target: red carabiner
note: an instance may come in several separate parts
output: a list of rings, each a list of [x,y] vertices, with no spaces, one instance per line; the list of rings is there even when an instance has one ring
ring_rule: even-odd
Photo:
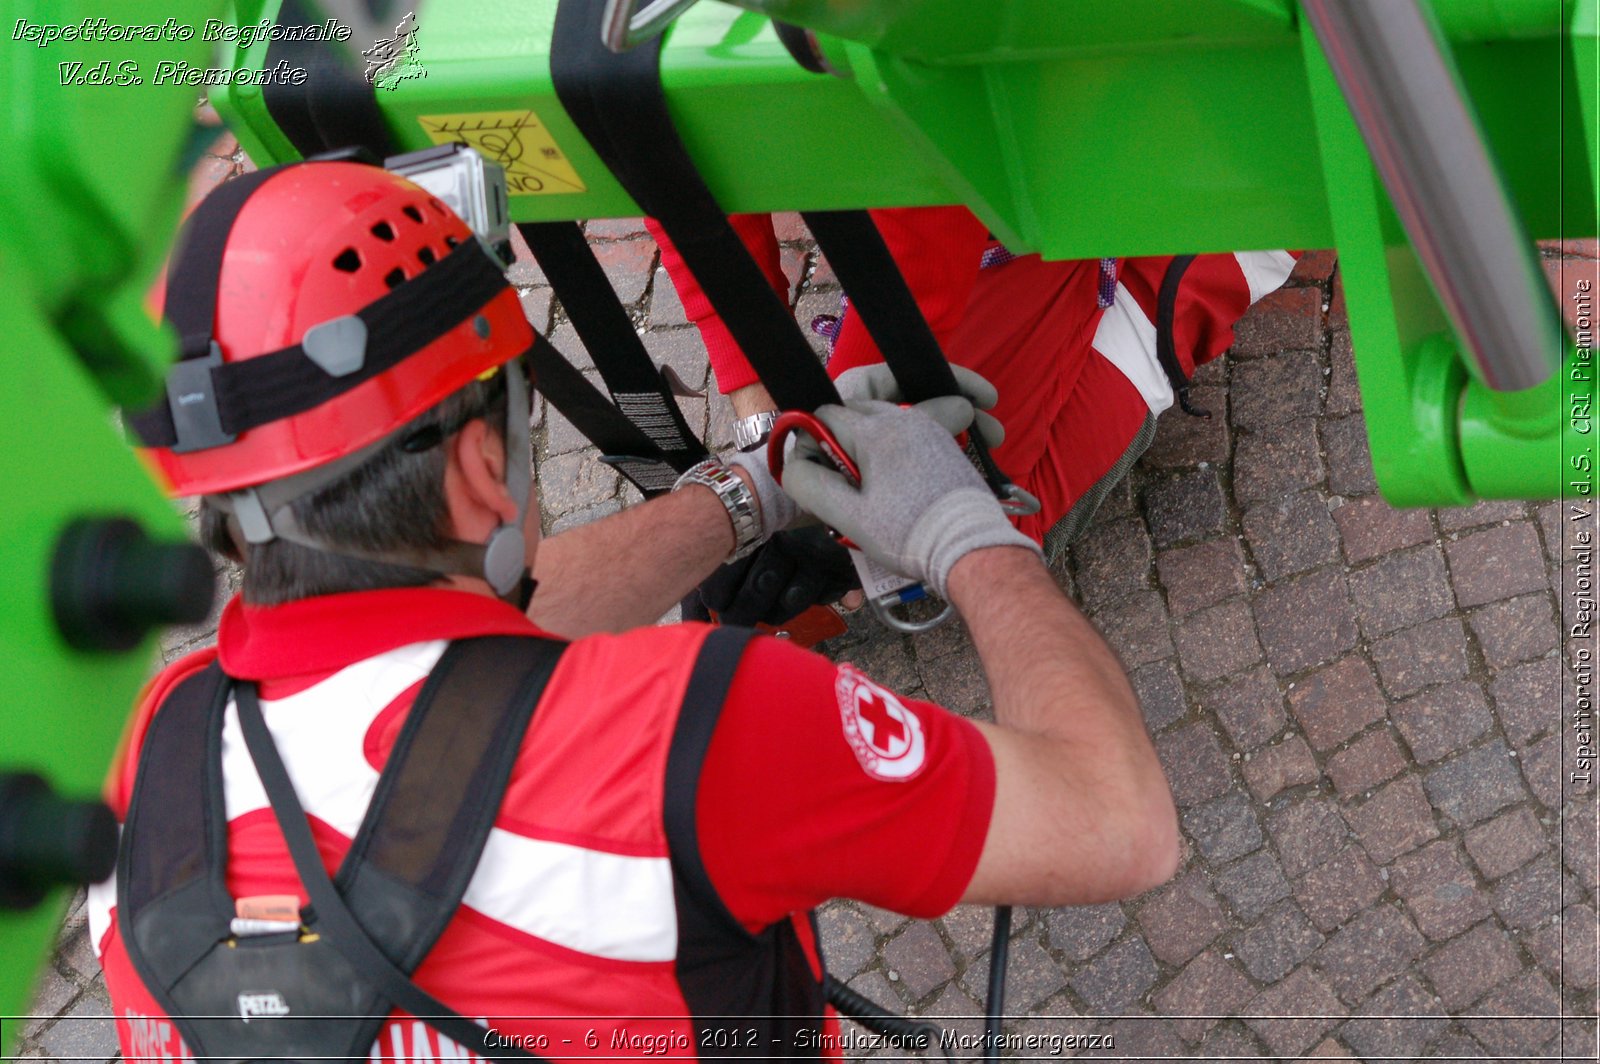
[[[853,486],[859,486],[861,481],[860,472],[854,461],[844,450],[825,423],[810,413],[802,411],[787,411],[780,414],[773,423],[768,444],[768,465],[774,479],[781,487],[782,481],[785,448],[789,437],[798,432],[811,436],[817,443],[822,454],[830,461],[834,468],[848,479]],[[851,550],[860,549],[849,538],[830,528],[829,532],[837,542]]]

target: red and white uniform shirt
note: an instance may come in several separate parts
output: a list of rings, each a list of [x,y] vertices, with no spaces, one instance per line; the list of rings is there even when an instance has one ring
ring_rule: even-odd
[[[534,715],[500,813],[456,917],[412,976],[425,991],[546,1057],[697,1055],[680,970],[679,913],[662,818],[667,756],[688,676],[708,627],[681,625],[585,638],[570,645]],[[829,897],[849,897],[918,917],[938,916],[958,900],[977,865],[994,799],[994,767],[986,741],[972,724],[931,704],[897,696],[854,670],[774,639],[757,638],[741,660],[705,756],[694,802],[700,857],[725,913],[750,933],[792,919],[814,972],[820,970],[806,912]],[[258,682],[263,712],[331,874],[347,850],[411,703],[450,639],[540,633],[525,617],[495,599],[451,590],[409,589],[332,596],[265,609],[232,601],[222,615],[216,653],[229,676]],[[228,889],[236,898],[289,894],[306,900],[229,706],[222,751],[229,836]],[[188,1051],[132,968],[118,931],[114,882],[90,890],[91,940],[104,965],[124,1056],[130,1060],[178,1059]],[[210,663],[206,650],[169,666],[148,689],[108,791],[115,810],[125,813],[148,719],[177,682]],[[373,1059],[447,1060],[469,1055],[419,1022],[396,1012],[372,1048]]]

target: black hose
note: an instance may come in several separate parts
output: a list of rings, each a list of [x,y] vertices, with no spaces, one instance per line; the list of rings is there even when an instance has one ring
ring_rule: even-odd
[[[998,1062],[1004,1005],[1005,982],[1008,957],[1012,910],[1008,905],[995,908],[995,914],[989,971],[983,1060],[987,1062]]]
[[[934,1024],[902,1017],[889,1012],[874,1002],[840,982],[831,975],[826,975],[824,985],[827,1000],[839,1013],[877,1034],[897,1038],[906,1048],[913,1048],[921,1052],[936,1050],[948,1060],[949,1056],[942,1029]]]

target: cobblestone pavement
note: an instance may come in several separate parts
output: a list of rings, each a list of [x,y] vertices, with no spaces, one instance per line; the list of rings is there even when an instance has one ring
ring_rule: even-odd
[[[1118,905],[1016,912],[1010,949],[1007,1032],[1018,1037],[1105,1036],[1099,1047],[1067,1045],[1065,1055],[1167,1058],[1595,1058],[1596,804],[1591,786],[1572,784],[1561,618],[1564,513],[1559,505],[1491,502],[1464,509],[1394,510],[1376,495],[1333,256],[1319,252],[1302,261],[1288,287],[1262,301],[1240,325],[1234,351],[1200,372],[1195,397],[1211,421],[1167,414],[1151,450],[1056,572],[1129,667],[1181,812],[1185,859],[1171,884]],[[833,903],[820,917],[832,971],[875,1001],[977,1034],[987,974],[989,912],[966,907],[930,924],[853,903]],[[601,260],[656,357],[711,397],[683,403],[712,446],[728,445],[731,420],[649,238],[635,221],[589,224]],[[892,685],[973,715],[988,712],[988,692],[973,649],[959,625],[907,639],[860,616],[826,650]],[[24,1057],[110,1059],[116,1051],[101,982],[75,907],[21,1045]],[[539,408],[536,444],[547,534],[614,512],[634,496],[564,419]],[[792,215],[779,220],[784,264],[800,321],[836,309],[838,285]],[[524,257],[511,272],[530,318],[581,366],[589,364],[537,267]],[[1592,240],[1546,260],[1557,283],[1596,270]],[[210,637],[209,623],[168,637],[167,658]]]

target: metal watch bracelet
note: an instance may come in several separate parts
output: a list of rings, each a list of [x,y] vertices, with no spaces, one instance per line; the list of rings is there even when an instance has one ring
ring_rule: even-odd
[[[734,445],[740,452],[752,452],[768,440],[774,423],[778,415],[778,411],[764,411],[740,418],[734,422],[732,435]]]
[[[764,540],[759,509],[754,494],[742,478],[720,459],[712,457],[697,464],[681,475],[672,488],[675,492],[688,484],[700,484],[713,490],[726,509],[734,531],[735,545],[723,564],[742,559],[754,551]]]

